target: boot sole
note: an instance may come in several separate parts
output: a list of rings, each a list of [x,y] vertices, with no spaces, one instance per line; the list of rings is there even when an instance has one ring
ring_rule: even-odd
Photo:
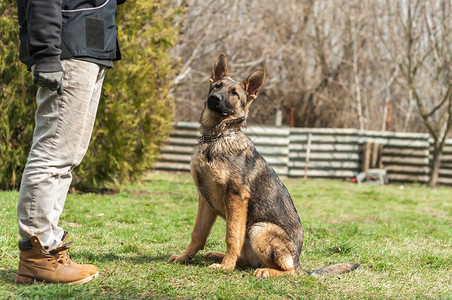
[[[27,276],[16,275],[15,282],[17,284],[25,284],[42,283],[48,284],[59,283],[69,285],[78,284],[82,284],[86,283],[99,276],[98,272],[97,274],[94,274],[79,280],[70,282],[57,282],[41,281],[34,278],[26,277]]]

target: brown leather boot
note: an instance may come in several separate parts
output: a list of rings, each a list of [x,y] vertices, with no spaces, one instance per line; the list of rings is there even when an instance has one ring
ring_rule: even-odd
[[[65,266],[71,267],[79,270],[88,272],[94,278],[98,277],[98,272],[96,266],[95,266],[91,264],[78,264],[72,261],[66,251],[60,251],[59,254],[58,261]],[[60,247],[63,247],[66,240],[67,240],[69,233],[65,230],[62,240],[62,246]],[[73,246],[71,242],[70,245],[67,249]]]
[[[42,246],[39,240],[35,235],[30,238],[32,248],[27,250],[21,249],[20,259],[18,272],[16,276],[15,282],[19,284],[25,284],[32,283],[35,281],[49,283],[82,284],[89,281],[94,277],[87,272],[79,270],[79,269],[64,265],[58,261],[59,253],[68,249],[72,244],[47,251]]]

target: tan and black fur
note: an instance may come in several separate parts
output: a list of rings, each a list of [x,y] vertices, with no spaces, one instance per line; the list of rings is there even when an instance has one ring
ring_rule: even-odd
[[[199,199],[198,211],[190,243],[183,254],[170,256],[169,262],[185,262],[193,258],[198,251],[203,249],[217,215],[226,219],[226,253],[209,252],[203,257],[222,262],[213,264],[210,268],[234,269],[236,264],[256,268],[255,275],[263,278],[301,272],[307,274],[326,274],[346,272],[358,268],[358,264],[339,264],[309,273],[301,269],[299,258],[303,242],[303,229],[298,215],[288,191],[275,172],[256,150],[251,140],[240,130],[245,124],[250,105],[257,96],[265,78],[265,68],[254,71],[245,81],[237,82],[229,77],[227,57],[221,53],[214,65],[208,97],[201,115],[201,139],[195,147],[191,162],[191,172],[198,189]]]

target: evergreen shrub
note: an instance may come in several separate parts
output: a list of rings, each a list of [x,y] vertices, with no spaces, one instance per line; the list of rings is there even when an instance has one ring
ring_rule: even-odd
[[[73,186],[80,190],[97,190],[137,179],[152,166],[158,155],[160,147],[171,129],[173,101],[169,94],[177,63],[170,54],[170,50],[176,42],[178,33],[174,20],[180,16],[180,9],[171,7],[171,2],[163,0],[129,0],[123,5],[118,7],[119,41],[123,59],[114,63],[114,68],[107,71],[93,135],[88,151],[81,165],[74,170]],[[0,12],[3,12],[0,24],[0,40],[4,46],[0,48],[0,81],[1,85],[0,122],[0,189],[18,188],[23,170],[30,147],[34,122],[36,87],[32,84],[31,76],[24,65],[20,63],[18,55],[18,30],[15,0],[0,1]]]

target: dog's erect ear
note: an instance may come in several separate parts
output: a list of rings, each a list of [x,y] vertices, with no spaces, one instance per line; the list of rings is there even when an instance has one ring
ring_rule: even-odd
[[[214,65],[212,73],[210,80],[210,82],[215,82],[226,76],[230,76],[229,75],[228,63],[226,55],[223,53],[218,56],[218,57]]]
[[[247,96],[247,101],[251,101],[255,99],[257,97],[258,93],[264,82],[266,71],[265,69],[259,69],[250,74],[247,79],[245,79],[242,83],[244,89],[245,89]]]

